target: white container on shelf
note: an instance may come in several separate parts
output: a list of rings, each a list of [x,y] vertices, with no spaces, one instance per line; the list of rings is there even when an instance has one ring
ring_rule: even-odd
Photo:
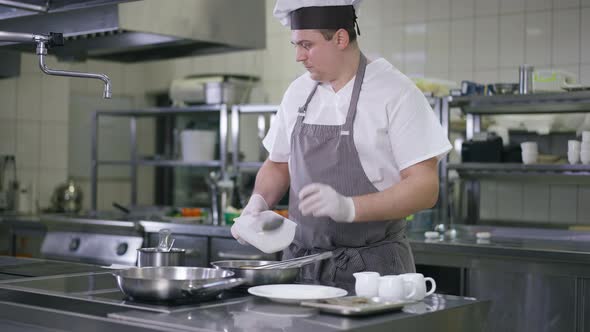
[[[193,162],[197,162],[210,161],[214,159],[215,146],[217,133],[211,130],[183,130],[180,135],[181,136],[182,158],[184,161]]]

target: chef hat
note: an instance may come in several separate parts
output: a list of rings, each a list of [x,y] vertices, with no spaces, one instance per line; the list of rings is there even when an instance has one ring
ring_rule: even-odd
[[[358,32],[357,16],[356,12],[362,0],[277,0],[273,14],[284,26],[290,26],[291,30],[306,29],[328,29],[353,28],[356,26]]]

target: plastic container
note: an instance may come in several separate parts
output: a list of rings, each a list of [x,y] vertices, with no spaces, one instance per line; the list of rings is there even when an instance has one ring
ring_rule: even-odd
[[[292,242],[294,238],[297,225],[296,223],[272,211],[265,211],[260,213],[256,217],[248,215],[235,218],[233,227],[237,234],[242,239],[267,254],[278,252],[288,247]],[[276,220],[282,220],[281,226],[271,229],[265,229],[265,225],[274,224]]]
[[[182,157],[184,161],[197,162],[214,160],[214,156],[217,131],[207,130],[182,130],[181,135]]]

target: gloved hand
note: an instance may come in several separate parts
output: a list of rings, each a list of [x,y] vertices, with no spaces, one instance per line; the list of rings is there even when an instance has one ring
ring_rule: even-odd
[[[299,194],[300,203],[299,208],[303,215],[307,216],[311,215],[315,217],[328,217],[337,222],[353,222],[355,215],[355,209],[352,197],[347,197],[340,194],[334,190],[331,186],[319,183],[312,183],[302,188]]]
[[[250,215],[255,216],[259,214],[260,212],[265,211],[269,209],[268,205],[262,196],[258,194],[253,194],[250,198],[247,204],[242,211],[241,216],[245,216]],[[230,230],[232,235],[240,244],[244,245],[248,244],[245,241],[241,240],[235,229],[233,225]]]

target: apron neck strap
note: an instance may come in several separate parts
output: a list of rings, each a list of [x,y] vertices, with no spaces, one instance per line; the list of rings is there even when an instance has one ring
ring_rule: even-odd
[[[352,93],[346,120],[342,130],[348,131],[352,134],[353,125],[356,114],[358,101],[359,99],[362,83],[364,79],[367,63],[367,59],[361,51],[360,56],[360,60],[355,79]]]
[[[307,110],[307,108],[312,99],[316,92],[318,87],[320,84],[320,82],[317,82],[314,86],[311,92],[308,96],[306,101],[304,105],[299,108],[299,114],[303,117],[305,117]]]

